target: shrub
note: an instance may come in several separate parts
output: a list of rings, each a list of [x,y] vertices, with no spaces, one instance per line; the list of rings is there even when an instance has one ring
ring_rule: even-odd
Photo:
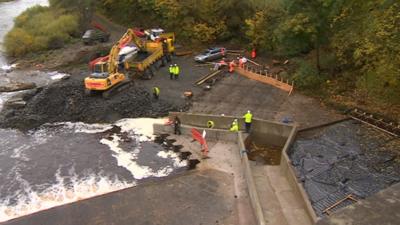
[[[59,48],[61,47],[73,37],[70,37],[78,31],[78,17],[71,14],[65,14],[61,11],[56,11],[48,7],[36,6],[28,9],[15,19],[15,24],[13,29],[6,35],[4,44],[8,55],[15,56],[20,56],[29,52],[31,52]]]
[[[211,43],[215,42],[215,40],[223,38],[228,35],[227,34],[227,28],[224,22],[219,22],[212,26],[205,23],[199,23],[193,26],[194,27],[189,27],[188,26],[187,31],[193,39],[199,42],[204,43]]]
[[[34,37],[33,37],[28,33],[22,29],[20,28],[14,28],[6,35],[5,40],[5,46],[6,52],[10,54],[12,56],[16,56],[24,54],[33,50]]]
[[[301,89],[317,89],[325,80],[324,76],[318,73],[317,69],[311,64],[308,62],[304,60],[297,60],[298,69],[296,71],[293,77],[294,83],[295,81],[295,86]]]

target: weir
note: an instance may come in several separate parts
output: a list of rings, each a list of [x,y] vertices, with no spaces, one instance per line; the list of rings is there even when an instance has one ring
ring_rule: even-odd
[[[195,128],[201,131],[205,131],[209,149],[209,158],[202,160],[193,171],[156,181],[149,181],[138,186],[43,211],[3,223],[8,224],[46,224],[76,224],[80,223],[89,224],[107,224],[111,221],[115,224],[126,224],[130,221],[136,221],[140,224],[180,224],[184,221],[190,224],[196,223],[211,224],[217,221],[221,224],[252,224],[305,225],[318,223],[318,221],[331,221],[322,213],[321,209],[330,209],[329,214],[349,203],[336,207],[335,202],[326,201],[326,205],[322,208],[316,205],[314,193],[303,183],[308,178],[302,178],[298,169],[297,162],[293,157],[297,147],[307,136],[303,132],[315,132],[311,129],[298,133],[296,125],[291,125],[254,118],[251,134],[240,132],[229,132],[227,128],[235,117],[172,112],[169,118],[179,117],[182,123],[182,135],[173,135],[173,126],[165,124],[154,124],[154,133],[167,139],[158,143],[175,143],[170,148],[189,152],[185,157],[190,156],[193,162],[202,157],[200,144],[191,141],[191,129]],[[339,126],[343,123],[351,123],[351,120],[343,120],[319,129],[327,129],[331,126]],[[213,120],[216,128],[210,129],[206,128],[207,120]],[[258,152],[253,159],[252,152],[252,144]],[[337,197],[338,206],[343,201]],[[328,174],[327,179],[333,178]],[[358,200],[360,196],[354,195]],[[393,219],[389,215],[388,220]],[[326,197],[331,198],[329,193]]]

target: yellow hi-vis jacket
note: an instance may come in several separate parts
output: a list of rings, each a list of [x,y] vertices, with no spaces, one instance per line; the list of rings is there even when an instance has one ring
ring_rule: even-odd
[[[174,68],[175,67],[171,66],[169,68],[169,73],[174,74]]]
[[[175,68],[174,70],[174,74],[177,75],[179,75],[180,71],[180,70],[179,66],[175,66],[174,68]]]
[[[234,121],[231,126],[230,131],[234,132],[238,132],[239,130],[239,126],[237,122],[235,121]]]
[[[158,97],[160,93],[160,89],[158,87],[154,87],[153,89],[154,95],[155,93]]]
[[[252,117],[254,116],[250,113],[246,113],[243,117],[245,119],[245,123],[251,123],[252,121]]]

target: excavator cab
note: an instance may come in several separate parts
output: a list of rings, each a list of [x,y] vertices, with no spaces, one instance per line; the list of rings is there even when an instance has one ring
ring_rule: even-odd
[[[108,90],[115,85],[125,80],[125,78],[124,74],[117,72],[110,74],[109,71],[108,66],[108,62],[98,62],[93,66],[91,75],[89,77],[85,78],[85,86],[87,90],[94,91],[103,91]]]
[[[174,41],[175,43],[175,34],[173,33],[163,33],[159,35],[160,40],[164,42],[166,45],[168,53],[173,54],[175,50]]]
[[[107,62],[99,62],[95,64],[93,68],[93,71],[91,72],[99,74],[107,73],[107,66],[108,68]]]
[[[97,78],[99,79],[103,78],[107,78],[109,74],[108,69],[108,62],[97,62],[97,63],[93,65],[92,70],[90,76],[92,78]]]

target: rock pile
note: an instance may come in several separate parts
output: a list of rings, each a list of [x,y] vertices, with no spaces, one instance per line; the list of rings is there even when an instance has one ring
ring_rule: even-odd
[[[74,122],[79,121],[90,123],[106,123],[113,122],[122,118],[151,117],[159,117],[167,115],[169,111],[185,110],[185,104],[177,105],[162,99],[154,100],[148,90],[141,87],[133,86],[117,94],[109,99],[104,99],[100,96],[85,96],[84,89],[82,81],[76,80],[68,80],[55,83],[46,87],[35,94],[30,93],[23,97],[27,103],[25,107],[18,109],[5,107],[0,115],[0,126],[4,128],[17,128],[23,130],[34,128],[45,123],[68,121]]]

